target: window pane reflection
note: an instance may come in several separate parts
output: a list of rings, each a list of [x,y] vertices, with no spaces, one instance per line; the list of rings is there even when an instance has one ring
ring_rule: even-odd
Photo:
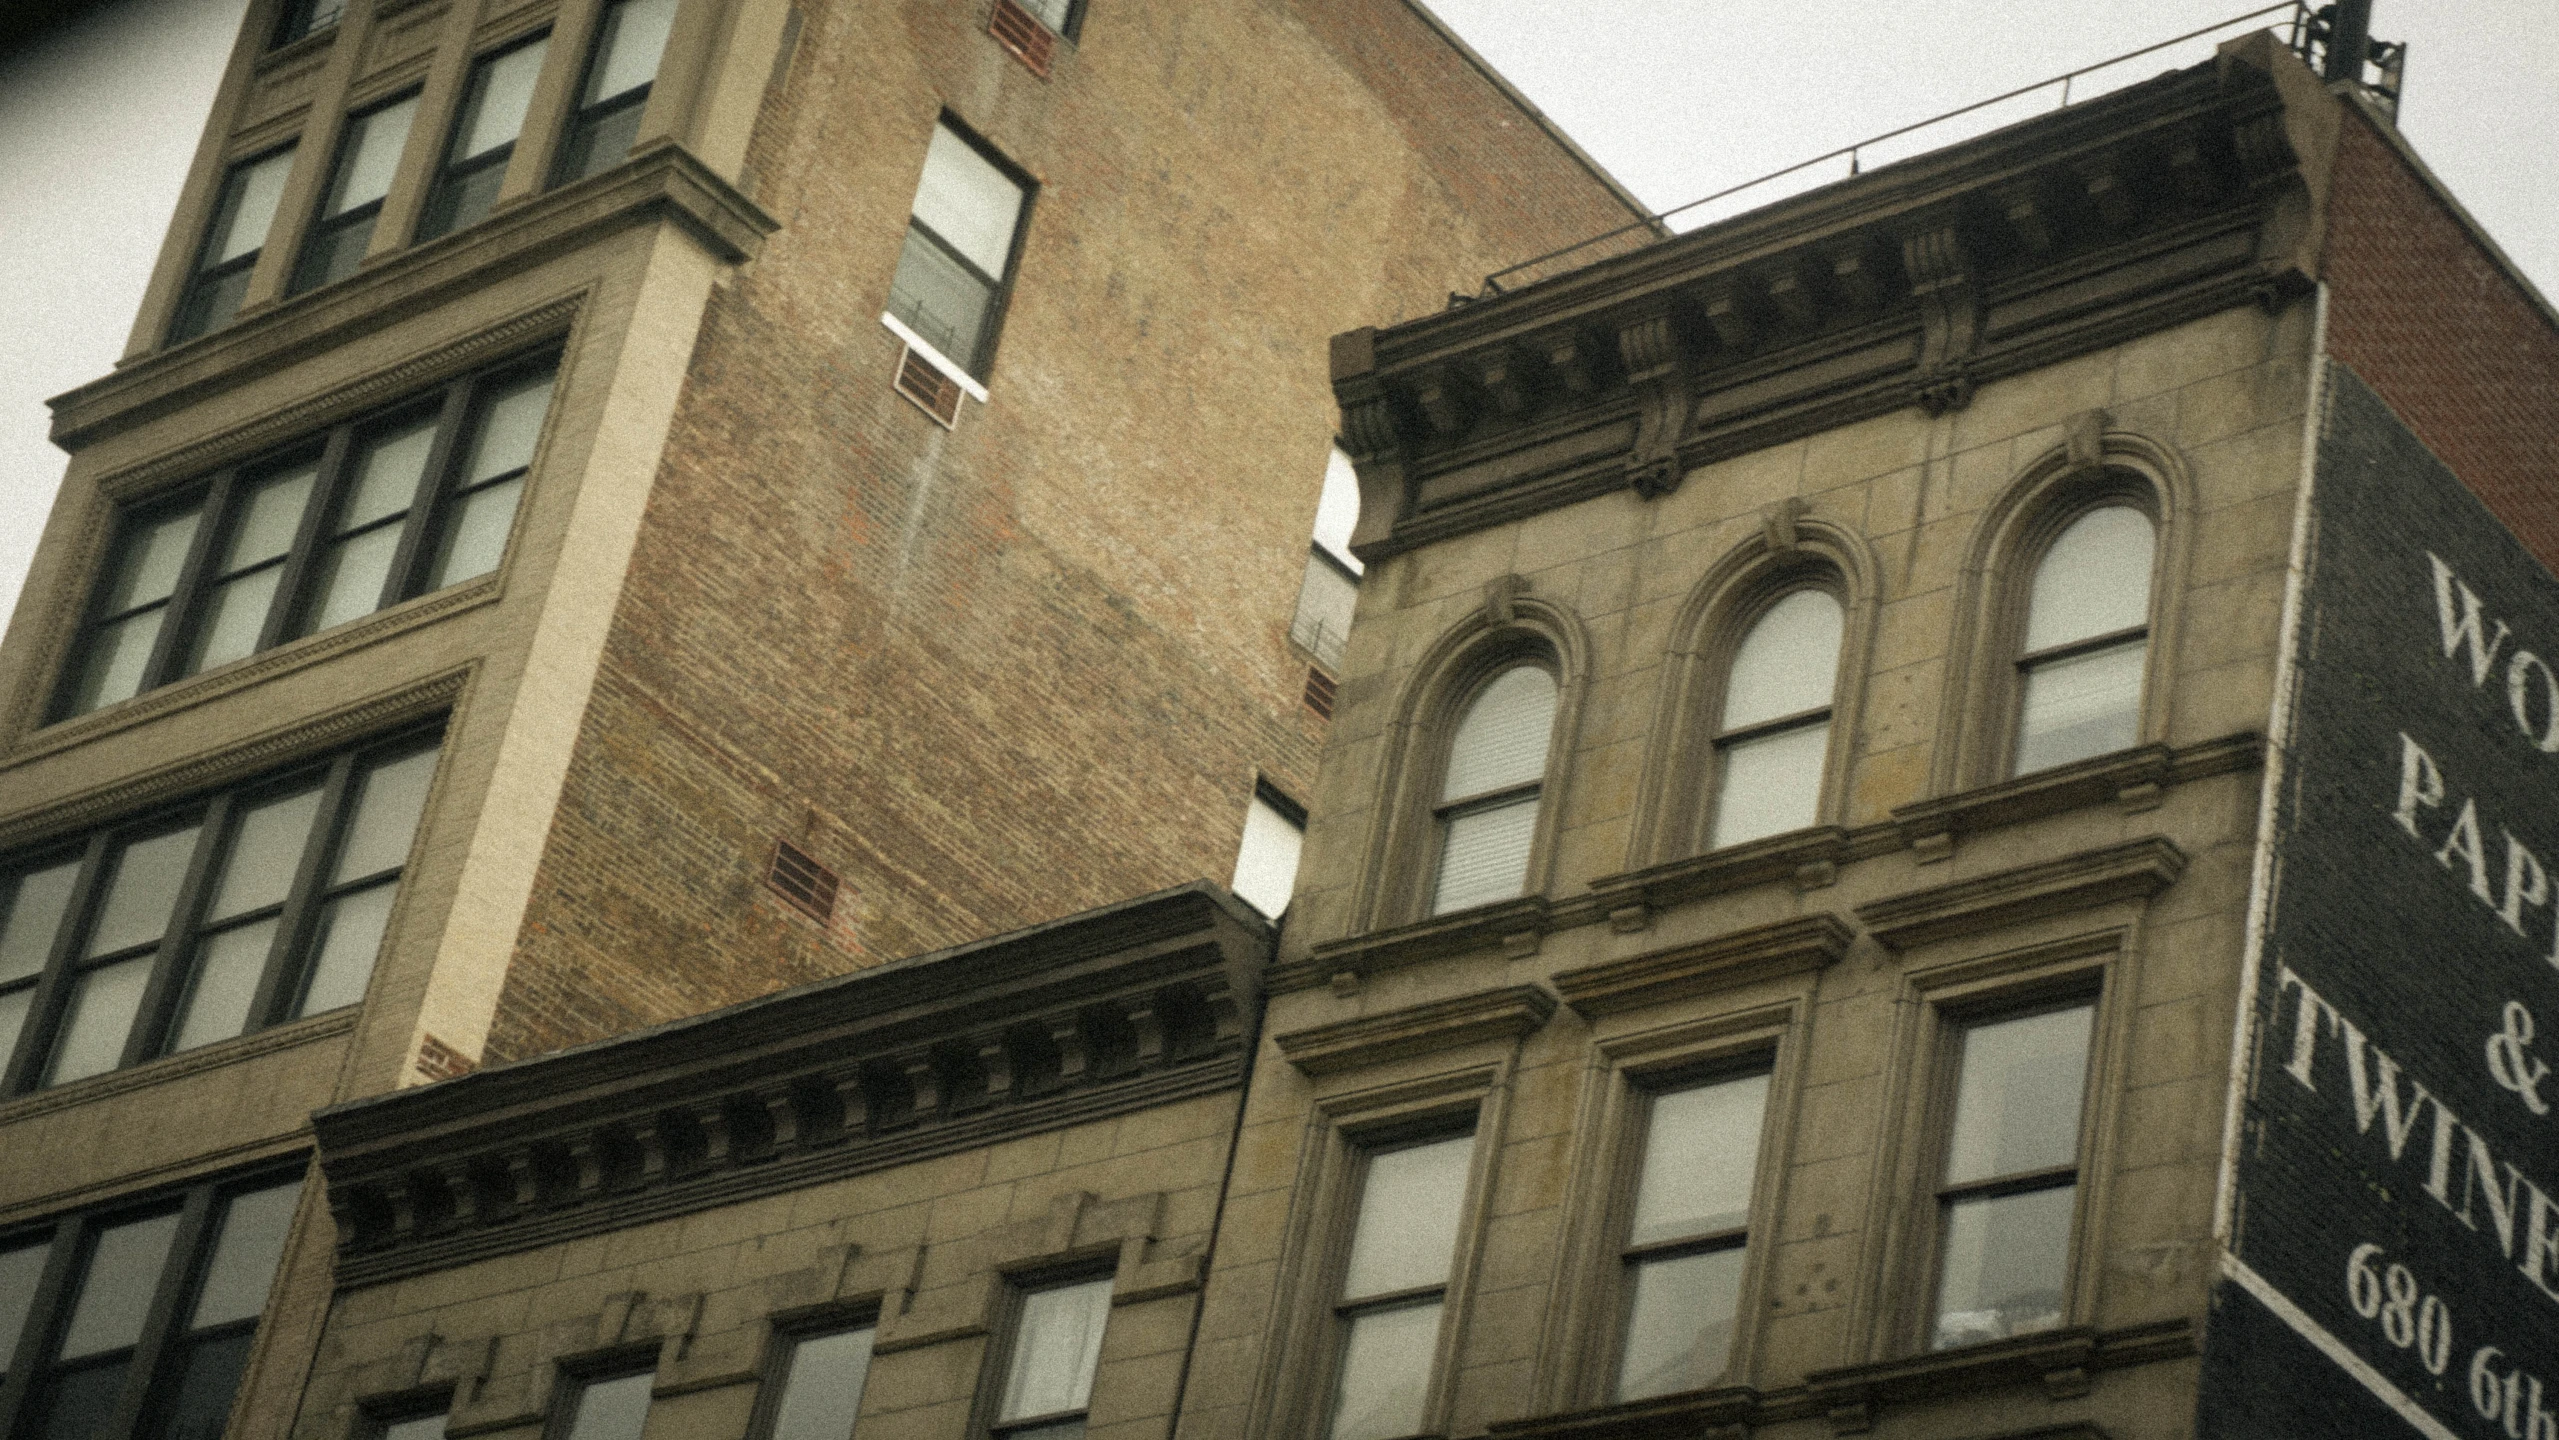
[[[1632,1266],[1623,1355],[1616,1399],[1626,1401],[1706,1387],[1720,1379],[1727,1370],[1738,1313],[1745,1252],[1737,1247],[1667,1257]]]

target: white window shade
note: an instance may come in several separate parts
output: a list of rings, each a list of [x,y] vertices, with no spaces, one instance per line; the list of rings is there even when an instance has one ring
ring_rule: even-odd
[[[1461,720],[1452,741],[1448,773],[1440,796],[1445,802],[1540,781],[1557,701],[1554,678],[1538,667],[1522,664],[1502,673],[1477,696]]]
[[[1337,446],[1331,448],[1313,530],[1313,540],[1357,576],[1364,573],[1364,564],[1351,554],[1349,546],[1360,515],[1360,498],[1355,469],[1348,455]]]
[[[1289,904],[1303,842],[1302,825],[1258,795],[1249,804],[1230,891],[1263,914],[1276,919]]]
[[[1725,691],[1721,730],[1730,731],[1831,705],[1844,622],[1839,600],[1819,589],[1801,589],[1785,596],[1755,623],[1736,652]]]
[[[2028,625],[2023,650],[2028,654],[2143,625],[2147,618],[2155,535],[2151,520],[2135,508],[2117,505],[2094,510],[2074,521],[2048,549],[2038,569],[2030,596]]]
[[[947,126],[940,125],[932,136],[913,211],[915,217],[991,278],[1004,276],[1021,210],[1022,187]]]

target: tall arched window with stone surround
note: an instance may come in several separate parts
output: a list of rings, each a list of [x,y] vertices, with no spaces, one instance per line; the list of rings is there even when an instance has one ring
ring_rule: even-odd
[[[1721,848],[1813,825],[1819,817],[1845,617],[1840,600],[1826,589],[1807,585],[1784,593],[1754,620],[1733,652],[1714,729],[1715,785],[1707,847]]]
[[[2156,526],[2145,511],[2118,500],[2088,508],[2061,527],[2038,561],[2027,599],[2017,670],[2017,716],[2011,772],[2021,776],[2130,747],[2139,741],[2149,637]]]
[[[1428,913],[1436,915],[1516,896],[1523,891],[1534,844],[1558,696],[1555,675],[1538,663],[1515,663],[1492,674],[1463,705],[1449,743],[1448,760],[1433,810],[1438,847]]]

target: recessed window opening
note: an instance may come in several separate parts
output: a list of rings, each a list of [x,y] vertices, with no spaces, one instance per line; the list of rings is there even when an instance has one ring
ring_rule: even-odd
[[[1817,822],[1830,734],[1844,617],[1839,600],[1824,589],[1805,587],[1786,594],[1755,621],[1733,655],[1713,744],[1717,776],[1708,848],[1719,848],[1803,828]]]
[[[421,242],[479,222],[491,212],[523,126],[547,49],[547,33],[481,58],[473,66],[442,163],[423,210],[416,235]]]
[[[1764,1072],[1676,1084],[1646,1097],[1642,1158],[1625,1238],[1621,1353],[1614,1398],[1625,1402],[1713,1385],[1728,1374],[1740,1310],[1752,1196],[1770,1077]]]
[[[1030,196],[1029,186],[946,120],[936,127],[929,146],[905,241],[892,282],[888,313],[947,361],[973,378],[983,381],[999,327],[1023,218]]]
[[[350,116],[346,124],[317,217],[307,235],[289,289],[296,295],[349,277],[357,271],[371,243],[378,217],[389,191],[417,108],[417,94],[412,92]]]
[[[1110,1315],[1113,1280],[1105,1276],[1020,1291],[1005,1378],[990,1433],[1001,1440],[1079,1440],[1085,1431],[1091,1391]]]
[[[677,0],[612,0],[600,16],[578,93],[578,101],[561,142],[551,181],[555,187],[593,176],[623,161],[634,143],[672,25]]]
[[[780,1396],[766,1440],[847,1440],[853,1433],[871,1362],[876,1326],[866,1326],[793,1336],[779,1376]]]
[[[786,840],[778,841],[766,881],[767,885],[795,906],[821,921],[830,920],[840,881],[835,873]]]
[[[559,1412],[567,1417],[565,1425],[555,1419],[553,1434],[557,1440],[640,1440],[647,1420],[655,1378],[653,1369],[635,1372],[576,1379],[566,1386]]]
[[[1366,1157],[1336,1314],[1339,1339],[1327,1440],[1390,1440],[1422,1432],[1475,1145],[1472,1132],[1373,1151]]]
[[[295,152],[290,145],[233,165],[227,173],[194,270],[170,328],[171,343],[187,340],[228,324],[236,315],[269,236]]]
[[[2090,510],[2067,525],[2041,557],[2032,583],[2018,668],[2019,692],[2014,774],[2028,774],[2126,748],[2138,742],[2156,534],[2149,515],[2119,502]]]
[[[1983,1020],[1962,1027],[1954,1036],[1954,1092],[1939,1190],[1938,1275],[1928,1335],[1931,1349],[1989,1341],[2056,1327],[2064,1322],[2082,1114],[2095,1006],[2090,1002],[2040,1013]]]
[[[1556,681],[1541,665],[1519,663],[1499,672],[1470,701],[1452,736],[1446,773],[1434,813],[1439,842],[1430,913],[1436,915],[1519,895],[1524,888],[1537,825],[1549,741],[1557,704]]]
[[[1266,916],[1276,919],[1287,909],[1302,849],[1305,820],[1304,808],[1266,782],[1260,782],[1247,810],[1235,871],[1228,889]]]
[[[272,46],[281,47],[337,24],[342,17],[346,0],[287,0],[280,12]]]

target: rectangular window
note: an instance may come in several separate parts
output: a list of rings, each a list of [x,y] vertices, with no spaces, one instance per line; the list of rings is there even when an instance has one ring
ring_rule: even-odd
[[[1288,906],[1301,853],[1306,815],[1305,808],[1263,781],[1248,806],[1235,871],[1228,889],[1264,915],[1276,919]]]
[[[171,328],[170,343],[191,339],[229,323],[238,310],[267,239],[295,153],[290,145],[232,165],[226,175],[205,240]]]
[[[147,1402],[153,1435],[217,1435],[227,1420],[288,1235],[300,1192],[300,1176],[271,1173],[257,1178],[210,1183],[112,1211],[67,1217],[19,1234],[0,1236],[0,1367],[24,1371],[22,1384],[0,1385],[0,1434],[50,1437],[138,1433]]]
[[[1019,1291],[1005,1378],[990,1433],[1005,1440],[1080,1440],[1111,1307],[1112,1278],[1103,1277]]]
[[[563,1380],[555,1401],[551,1440],[639,1440],[645,1427],[654,1383],[654,1370],[643,1370],[629,1373]]]
[[[547,33],[482,58],[474,64],[440,168],[424,208],[415,238],[422,242],[476,223],[490,214],[525,120],[534,87],[547,53]]]
[[[1320,544],[1311,546],[1290,631],[1290,639],[1324,665],[1338,670],[1357,601],[1359,579]]]
[[[1969,1023],[1956,1034],[1954,1091],[1938,1197],[1937,1278],[1929,1335],[1931,1349],[1983,1342],[2055,1327],[2064,1323],[2082,1113],[2094,1013],[2093,1002],[2068,1008]]]
[[[674,18],[676,0],[612,0],[601,14],[573,112],[555,162],[551,184],[563,185],[595,175],[623,161],[634,142]]]
[[[1366,1159],[1336,1313],[1339,1340],[1328,1432],[1329,1440],[1391,1440],[1423,1431],[1475,1140],[1471,1132],[1373,1152]]]
[[[547,409],[556,356],[467,377],[388,414],[351,422],[132,510],[122,520],[98,594],[72,653],[54,718],[78,715],[497,568]]]
[[[791,1337],[778,1379],[778,1399],[766,1440],[846,1440],[853,1434],[869,1369],[876,1329],[868,1326]]]
[[[374,1440],[444,1440],[449,1418],[448,1410],[438,1409],[432,1412],[383,1419],[372,1433]]]
[[[434,772],[438,740],[425,735],[395,739],[251,782],[183,807],[0,863],[0,1095],[72,1081],[360,1001],[364,994]]]
[[[336,25],[343,16],[346,0],[285,0],[279,15],[278,26],[272,42],[273,47],[280,47]]]
[[[1750,1210],[1770,1076],[1761,1073],[1664,1089],[1647,1097],[1642,1160],[1624,1241],[1620,1357],[1615,1399],[1629,1401],[1711,1386],[1727,1375],[1739,1315]]]
[[[418,103],[414,91],[351,116],[342,135],[326,189],[292,277],[289,292],[297,295],[355,274],[370,244],[378,216],[392,183]]]
[[[982,381],[993,352],[1031,186],[973,139],[966,137],[946,120],[937,126],[929,146],[906,240],[893,278],[889,313],[945,360]]]
[[[1022,9],[1062,38],[1073,39],[1079,27],[1083,8],[1082,0],[1016,0]]]

